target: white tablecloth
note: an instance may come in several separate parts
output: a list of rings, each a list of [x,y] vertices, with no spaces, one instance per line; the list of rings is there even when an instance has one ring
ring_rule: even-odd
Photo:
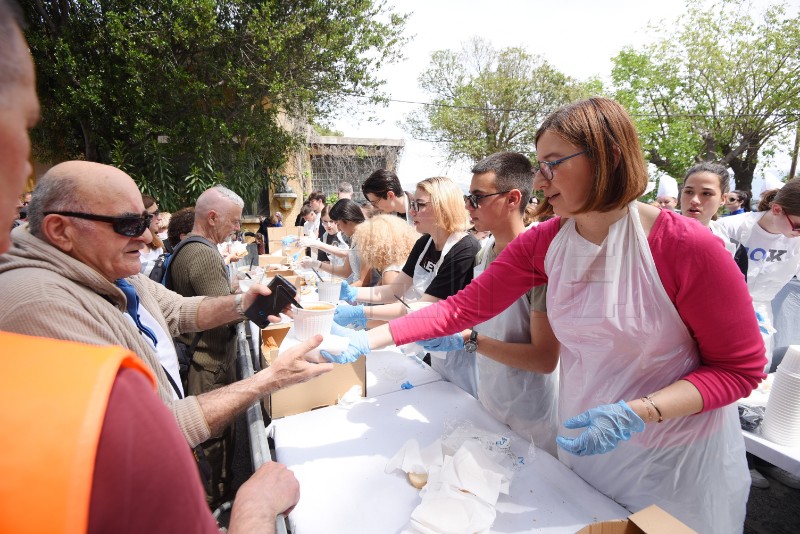
[[[626,517],[629,512],[591,487],[557,460],[539,449],[532,459],[529,454],[529,444],[487,413],[474,398],[449,382],[436,381],[410,389],[361,400],[350,406],[334,406],[276,420],[269,427],[275,438],[277,460],[290,466],[301,483],[301,499],[289,518],[294,534],[341,533],[395,533],[407,528],[411,512],[420,502],[418,492],[400,472],[384,473],[386,463],[408,439],[415,438],[423,447],[441,436],[446,422],[467,420],[479,428],[511,437],[513,453],[526,459],[526,466],[516,472],[508,495],[501,495],[497,505],[498,514],[492,530],[496,532],[544,532],[573,533],[588,523]]]
[[[441,380],[440,374],[426,364],[418,362],[411,357],[404,354],[393,346],[386,349],[374,351],[367,355],[367,397],[375,397],[393,392],[402,391],[402,384],[407,382],[415,387]]]

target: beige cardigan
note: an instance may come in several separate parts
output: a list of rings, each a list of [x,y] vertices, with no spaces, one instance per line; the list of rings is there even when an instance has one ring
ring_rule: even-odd
[[[26,223],[12,231],[12,249],[0,259],[0,330],[98,345],[120,345],[137,354],[153,372],[157,379],[159,396],[172,411],[189,445],[193,447],[209,438],[211,433],[196,397],[173,400],[173,390],[156,355],[133,324],[124,315],[126,299],[122,291],[93,269],[30,234]],[[141,303],[171,336],[197,331],[197,315],[199,304],[205,297],[185,298],[140,274],[126,278],[136,289]]]

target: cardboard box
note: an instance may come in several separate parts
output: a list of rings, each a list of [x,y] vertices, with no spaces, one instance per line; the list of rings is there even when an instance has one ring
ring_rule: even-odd
[[[332,371],[305,382],[282,389],[272,394],[264,401],[267,412],[273,419],[305,412],[319,408],[337,404],[338,400],[354,386],[360,386],[362,398],[366,396],[366,359],[363,355],[355,362],[348,364],[337,364]]]
[[[366,358],[362,356],[355,362],[348,364],[336,364],[333,370],[303,383],[292,385],[273,393],[264,400],[264,407],[271,418],[276,419],[282,417],[310,411],[314,409],[337,404],[339,398],[354,386],[361,386],[361,397],[366,397]],[[271,325],[262,330],[262,367],[267,367],[278,355],[279,349],[269,345],[267,340],[271,337],[277,345],[281,344],[288,333],[292,323],[287,323],[279,325]]]
[[[626,519],[600,522],[589,525],[579,530],[577,534],[697,534],[696,532],[656,505],[652,505],[631,515]]]
[[[259,256],[259,261],[258,263],[259,267],[268,267],[272,265],[281,265],[281,266],[289,264],[289,260],[287,257],[280,255],[263,254]]]
[[[262,358],[261,365],[262,369],[268,367],[271,363],[278,355],[280,345],[283,341],[294,322],[287,323],[277,324],[268,326],[261,331],[262,349]]]

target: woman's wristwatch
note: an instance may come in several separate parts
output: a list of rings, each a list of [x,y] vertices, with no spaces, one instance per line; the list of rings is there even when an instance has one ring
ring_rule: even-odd
[[[472,329],[468,340],[464,344],[464,348],[465,352],[469,353],[473,353],[477,351],[478,346],[477,339],[478,333]]]

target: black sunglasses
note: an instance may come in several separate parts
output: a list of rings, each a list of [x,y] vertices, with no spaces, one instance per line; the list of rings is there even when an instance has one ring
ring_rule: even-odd
[[[507,190],[494,193],[481,195],[477,194],[464,195],[464,199],[465,203],[469,203],[474,209],[478,209],[479,205],[479,201],[484,198],[504,194],[509,192],[512,190]]]
[[[127,237],[139,237],[147,230],[151,223],[154,215],[145,211],[142,215],[105,216],[80,212],[62,211],[44,212],[45,216],[53,214],[84,219],[110,223],[114,232]]]

